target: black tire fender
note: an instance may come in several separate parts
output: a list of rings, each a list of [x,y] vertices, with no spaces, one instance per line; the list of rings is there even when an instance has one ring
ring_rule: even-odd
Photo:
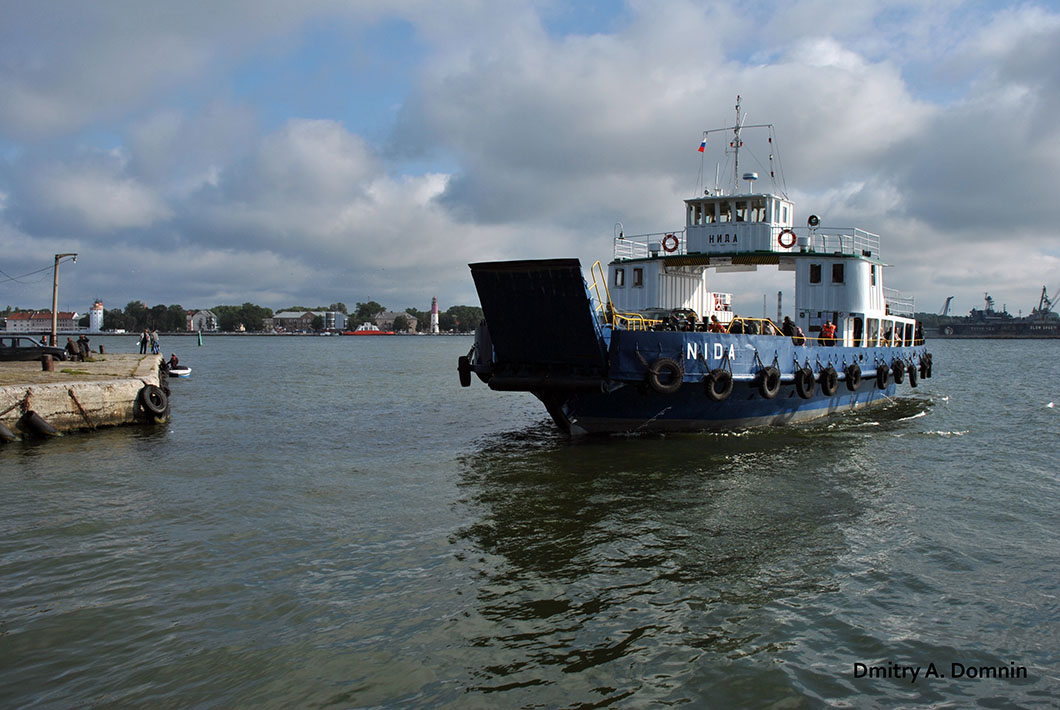
[[[459,380],[461,387],[469,387],[471,383],[471,371],[469,358],[466,356],[460,356],[458,359],[458,368]]]
[[[904,381],[905,366],[901,361],[895,360],[891,366],[891,373],[895,383],[901,385]]]
[[[649,367],[647,373],[648,384],[659,394],[672,394],[677,392],[683,383],[684,371],[682,364],[672,358],[665,357],[655,360]]]
[[[882,364],[876,367],[876,386],[880,389],[886,388],[889,382],[890,369],[886,365]]]
[[[163,390],[157,386],[148,384],[143,387],[140,391],[140,399],[143,409],[149,414],[156,417],[164,416],[168,408],[168,398]]]
[[[909,364],[907,369],[909,377],[909,381],[910,387],[915,388],[917,387],[917,370],[915,366],[911,364]]]
[[[775,398],[779,392],[781,383],[781,378],[779,370],[776,367],[771,366],[761,369],[758,378],[758,388],[759,392],[763,398],[770,399]]]
[[[838,374],[833,366],[830,364],[819,372],[818,381],[821,387],[822,393],[826,396],[830,397],[834,395],[838,388]]]
[[[734,385],[732,374],[727,370],[718,368],[711,371],[705,380],[705,390],[708,397],[714,401],[723,401],[729,397],[733,391]]]
[[[862,379],[862,374],[860,366],[855,363],[852,363],[845,368],[846,380],[846,386],[849,391],[856,391],[860,386]]]
[[[799,396],[804,399],[810,399],[816,392],[816,383],[811,367],[803,367],[795,371],[795,384],[796,390]]]
[[[20,429],[33,436],[40,437],[51,437],[60,436],[60,432],[52,425],[44,419],[35,410],[28,410],[20,417],[18,425]]]

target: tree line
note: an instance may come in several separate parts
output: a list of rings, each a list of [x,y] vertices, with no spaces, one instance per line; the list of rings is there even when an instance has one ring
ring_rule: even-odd
[[[119,330],[138,333],[144,329],[166,332],[187,331],[187,312],[182,306],[160,304],[150,307],[138,300],[128,303],[124,309],[104,309],[102,329],[106,331]],[[219,330],[229,332],[238,331],[241,327],[248,332],[261,332],[265,330],[265,320],[274,316],[272,309],[247,302],[241,305],[218,305],[209,309],[217,316]],[[374,301],[356,303],[353,313],[349,313],[346,304],[341,302],[315,307],[294,306],[280,310],[297,312],[316,311],[329,311],[340,312],[347,315],[350,329],[364,322],[371,322],[388,308]],[[439,329],[444,332],[472,332],[483,317],[481,307],[458,305],[439,313]],[[407,307],[405,313],[417,319],[417,332],[428,332],[430,325],[430,312]],[[394,330],[401,332],[410,330],[411,320],[402,314],[395,319]],[[87,314],[79,320],[79,325],[86,328],[90,322]],[[318,317],[313,324],[315,329],[323,330],[323,320]]]

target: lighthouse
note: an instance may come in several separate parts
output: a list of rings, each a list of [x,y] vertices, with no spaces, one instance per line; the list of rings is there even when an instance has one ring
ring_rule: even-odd
[[[103,303],[100,299],[96,299],[89,313],[89,332],[94,333],[100,333],[103,325],[103,313],[104,315]]]
[[[439,319],[437,298],[433,296],[431,310],[430,331],[431,334],[439,334]]]

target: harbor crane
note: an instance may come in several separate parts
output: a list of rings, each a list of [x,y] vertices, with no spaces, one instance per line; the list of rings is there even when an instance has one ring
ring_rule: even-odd
[[[946,300],[943,307],[939,315],[944,317],[948,315],[948,313],[951,303],[954,298],[951,294]]]

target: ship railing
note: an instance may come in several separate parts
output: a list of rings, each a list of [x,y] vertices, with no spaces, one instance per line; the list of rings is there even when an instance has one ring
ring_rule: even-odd
[[[869,257],[873,256],[878,257],[880,253],[880,239],[879,235],[854,227],[846,228],[826,228],[822,227],[813,230],[799,229],[797,233],[809,234],[809,249],[816,252],[830,253],[849,254]]]
[[[613,328],[629,330],[647,330],[657,322],[647,318],[637,313],[624,313],[615,311],[610,295],[607,279],[601,261],[596,261],[591,268],[590,272],[593,277],[593,282],[588,287],[594,311],[603,322]]]
[[[896,315],[915,316],[915,298],[904,294],[897,290],[885,287],[883,290],[888,313]]]
[[[613,254],[615,260],[622,260],[646,258],[662,252],[671,255],[682,255],[687,253],[686,246],[685,229],[626,236],[624,235],[614,238]],[[671,245],[675,248],[671,251],[666,248]]]

